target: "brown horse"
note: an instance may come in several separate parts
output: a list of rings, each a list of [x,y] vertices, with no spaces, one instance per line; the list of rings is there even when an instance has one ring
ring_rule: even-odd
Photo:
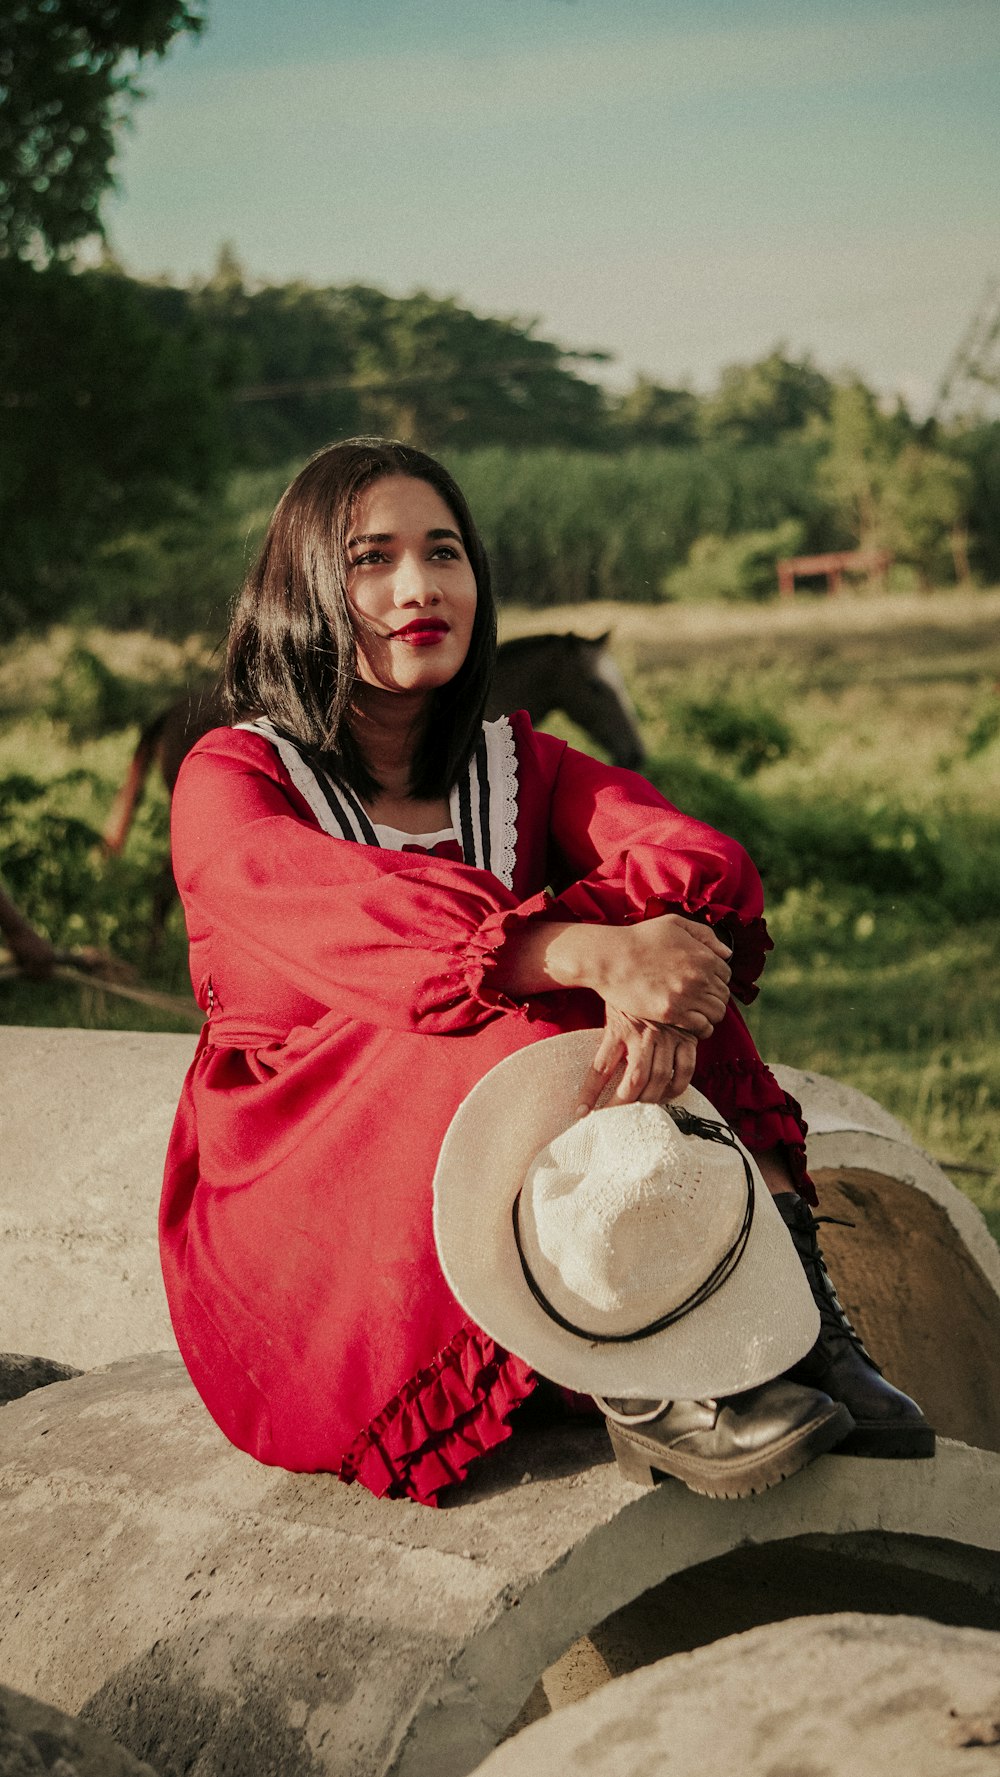
[[[500,645],[487,710],[490,719],[523,707],[537,726],[554,710],[561,710],[600,745],[616,764],[637,770],[646,756],[636,717],[623,677],[607,648],[610,631],[592,640],[572,633],[550,633],[513,639]],[[217,685],[186,694],[155,718],[141,734],[124,783],[110,811],[102,837],[106,851],[114,854],[122,850],[151,766],[157,762],[171,794],[184,756],[204,733],[227,722]]]

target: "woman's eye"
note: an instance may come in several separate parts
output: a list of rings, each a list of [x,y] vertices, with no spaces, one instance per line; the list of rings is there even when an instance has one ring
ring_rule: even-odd
[[[434,557],[442,555],[446,558],[456,560],[460,559],[458,551],[452,546],[444,544],[439,544],[432,553]]]
[[[376,550],[372,550],[363,553],[353,558],[350,562],[350,567],[354,568],[382,561],[386,558],[382,552]]]

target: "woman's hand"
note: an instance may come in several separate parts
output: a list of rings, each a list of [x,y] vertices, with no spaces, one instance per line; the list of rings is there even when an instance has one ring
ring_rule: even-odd
[[[624,1073],[611,1101],[620,1104],[639,1102],[658,1103],[678,1097],[691,1082],[696,1060],[696,1041],[676,1030],[636,1019],[608,1004],[604,1033],[593,1064],[587,1072],[581,1090],[576,1115],[582,1116],[593,1109],[617,1067],[624,1060]]]
[[[642,1081],[634,1096],[660,1097],[659,1084],[669,1079],[675,1097],[689,1083],[694,1041],[708,1036],[725,1015],[729,997],[729,949],[708,927],[669,913],[626,928],[594,923],[540,923],[508,938],[494,962],[492,984],[515,996],[526,996],[558,987],[584,987],[599,994],[607,1008],[609,1044],[617,1040],[616,1063],[623,1052],[629,1057],[630,1079]]]
[[[639,1024],[671,1028],[685,1038],[707,1038],[725,1014],[729,998],[729,950],[709,928],[672,913],[623,928],[606,928],[603,934],[601,979],[598,989],[606,1003]]]

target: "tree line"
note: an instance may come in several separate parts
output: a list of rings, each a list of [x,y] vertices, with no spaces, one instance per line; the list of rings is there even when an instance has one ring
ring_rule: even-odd
[[[776,349],[756,363],[729,366],[706,395],[640,378],[625,393],[610,393],[593,375],[598,353],[567,351],[521,320],[483,315],[423,292],[401,298],[369,286],[254,285],[226,249],[210,279],[185,287],[130,278],[113,263],[81,272],[55,259],[44,267],[14,256],[0,262],[0,610],[7,629],[67,617],[91,596],[100,562],[128,562],[131,541],[154,534],[168,552],[206,552],[233,521],[233,479],[279,480],[331,437],[370,432],[404,437],[444,456],[464,476],[495,552],[501,590],[540,601],[594,597],[763,596],[773,588],[776,554],[883,544],[924,583],[1000,572],[1000,425],[943,427],[915,421],[901,402],[888,413],[862,381],[831,379],[811,362]]]
[[[202,626],[198,620],[241,575],[247,536],[287,475],[313,450],[334,437],[369,432],[401,436],[443,455],[465,479],[495,557],[501,593],[530,599],[760,597],[773,590],[775,555],[840,547],[884,545],[922,582],[1000,574],[1000,425],[918,423],[900,402],[888,413],[860,379],[835,378],[779,347],[753,364],[728,366],[708,394],[639,377],[628,391],[613,394],[600,379],[607,352],[557,345],[531,320],[485,315],[423,291],[400,297],[370,286],[256,283],[225,246],[210,277],[185,285],[131,278],[106,250],[101,265],[83,270],[73,257],[81,240],[101,238],[100,200],[112,181],[115,138],[139,96],[141,67],[204,22],[198,9],[179,0],[9,0],[0,14],[0,623],[6,631],[90,613],[107,621]]]

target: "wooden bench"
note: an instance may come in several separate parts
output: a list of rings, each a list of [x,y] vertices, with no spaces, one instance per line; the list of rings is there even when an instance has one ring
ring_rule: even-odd
[[[814,555],[780,559],[777,563],[779,593],[782,598],[794,597],[796,578],[826,577],[828,595],[834,596],[840,592],[843,576],[847,574],[864,574],[884,591],[888,572],[893,560],[891,552],[876,549],[832,552]]]

